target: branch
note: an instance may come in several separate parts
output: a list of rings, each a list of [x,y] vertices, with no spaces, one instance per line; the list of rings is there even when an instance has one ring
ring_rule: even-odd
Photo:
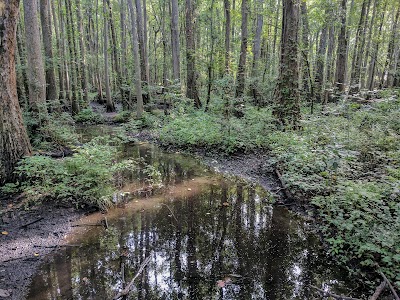
[[[381,284],[377,287],[375,292],[374,293],[369,299],[370,300],[377,300],[380,295],[385,288],[386,286],[386,282],[384,279]]]
[[[19,229],[25,228],[29,226],[30,225],[34,224],[44,219],[45,218],[41,217],[35,220],[20,226]]]
[[[145,268],[146,266],[150,261],[151,256],[148,256],[143,262],[139,268],[138,272],[137,272],[133,278],[126,287],[113,298],[113,300],[116,300],[122,297],[122,296],[126,296],[130,291],[133,284],[136,279]]]
[[[349,297],[341,295],[334,294],[323,290],[315,286],[311,285],[308,285],[312,288],[318,291],[323,295],[332,297],[336,299],[349,300],[359,300],[361,299]]]
[[[400,300],[400,299],[394,288],[386,276],[379,270],[378,271],[379,273],[383,278],[388,285],[396,300]]]

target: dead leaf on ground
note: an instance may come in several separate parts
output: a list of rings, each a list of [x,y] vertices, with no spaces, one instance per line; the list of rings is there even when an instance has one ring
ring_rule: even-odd
[[[3,235],[7,235],[10,234],[6,231],[2,231],[1,234]]]
[[[230,277],[226,277],[222,280],[218,280],[217,282],[217,286],[221,288],[226,287],[224,286],[232,282],[232,279]]]
[[[230,205],[228,202],[223,202],[222,205],[226,207]]]
[[[0,289],[0,297],[3,298],[10,297],[11,295],[9,291],[2,289]]]

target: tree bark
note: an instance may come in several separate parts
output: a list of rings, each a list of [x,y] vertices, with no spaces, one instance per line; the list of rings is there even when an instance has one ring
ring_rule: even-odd
[[[29,94],[29,99],[30,107],[36,118],[41,119],[43,115],[47,115],[47,111],[45,106],[46,94],[46,85],[43,59],[41,49],[40,29],[38,19],[38,12],[37,1],[28,0],[24,0],[24,9],[25,31],[26,44],[27,48],[28,72]]]
[[[55,79],[54,62],[52,44],[52,33],[50,25],[50,17],[49,0],[40,0],[40,16],[42,27],[42,34],[44,47],[45,57],[46,57],[45,66],[46,90],[46,100],[58,100],[57,94],[56,77]]]
[[[187,87],[186,96],[194,101],[194,106],[199,109],[202,105],[200,101],[198,92],[197,87],[197,76],[195,64],[195,48],[194,25],[195,20],[193,16],[194,10],[193,0],[186,0],[186,14],[186,51],[187,73]]]
[[[340,31],[338,39],[337,58],[336,65],[336,74],[335,76],[336,86],[341,92],[345,92],[345,85],[347,65],[347,46],[348,44],[346,28],[346,22],[347,0],[342,0],[341,5],[341,9],[340,13],[341,19],[341,24]]]
[[[253,57],[252,70],[251,74],[253,82],[252,83],[252,95],[256,104],[256,105],[260,106],[259,99],[259,93],[257,87],[258,83],[259,69],[261,50],[261,38],[263,27],[263,0],[258,0],[256,4],[257,15],[256,22],[256,27],[253,46]]]
[[[173,76],[174,80],[180,80],[180,54],[179,31],[179,17],[178,0],[171,0],[171,40],[172,54]]]
[[[230,45],[231,19],[230,4],[229,0],[224,0],[224,4],[225,24],[225,72],[227,75],[230,71]]]
[[[70,79],[71,87],[70,93],[71,97],[71,106],[73,115],[79,113],[80,109],[78,100],[76,94],[77,90],[77,83],[79,75],[78,64],[76,60],[77,56],[75,37],[75,28],[74,24],[71,4],[71,0],[66,0],[66,10],[67,32],[68,46],[70,55],[71,65]],[[26,0],[29,1],[31,0]]]
[[[317,99],[315,99],[321,103],[324,95],[323,91],[324,83],[324,76],[325,58],[326,54],[327,38],[328,28],[327,24],[325,24],[321,32],[320,37],[320,41],[317,55],[316,59],[315,80],[315,95]]]
[[[109,73],[108,52],[108,24],[106,8],[106,0],[104,0],[103,5],[104,21],[103,19],[104,25],[103,35],[104,41],[103,40],[104,46],[103,50],[104,58],[104,68],[106,96],[106,108],[107,112],[111,112],[115,111],[114,103],[113,103],[111,95],[110,84]]]
[[[143,102],[141,84],[141,71],[139,51],[138,35],[137,28],[137,22],[135,12],[133,5],[132,0],[128,0],[128,4],[131,16],[132,34],[132,40],[134,60],[135,72],[134,83],[135,81],[135,89],[137,101],[137,117],[140,118],[143,113]]]
[[[16,32],[19,8],[19,0],[0,0],[0,185],[2,185],[7,181],[13,179],[13,171],[18,161],[24,156],[31,155],[31,148],[27,133],[23,123],[22,115],[17,95],[15,60],[16,38]]]
[[[80,0],[76,0],[77,12],[79,35],[80,55],[81,56],[80,61],[81,77],[81,86],[83,93],[83,98],[86,104],[89,102],[88,87],[88,81],[86,73],[86,53],[84,41],[84,36],[83,23],[80,5]]]
[[[276,90],[275,97],[276,104],[273,112],[279,124],[283,129],[287,127],[295,129],[299,128],[300,112],[298,85],[299,76],[298,75],[298,38],[299,16],[299,9],[300,5],[299,0],[283,0],[283,7],[281,46],[280,72]]]
[[[242,5],[241,12],[242,16],[241,31],[241,46],[240,51],[238,68],[237,75],[237,86],[235,95],[237,98],[242,97],[244,92],[245,86],[246,59],[247,55],[248,33],[248,0],[242,0]]]

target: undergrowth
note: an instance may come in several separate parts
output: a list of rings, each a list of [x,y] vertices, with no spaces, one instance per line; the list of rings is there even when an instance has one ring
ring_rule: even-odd
[[[115,145],[116,141],[106,137],[97,137],[83,146],[76,149],[76,153],[72,156],[61,160],[39,155],[28,157],[22,160],[16,170],[17,175],[22,179],[21,183],[11,187],[24,193],[31,203],[37,204],[45,200],[58,201],[68,205],[75,205],[76,207],[93,206],[103,210],[108,208],[113,205],[113,195],[117,192],[118,184],[121,180],[121,176],[135,172],[139,166],[139,162],[130,159],[126,160],[118,161],[118,147]],[[146,166],[149,176],[149,180],[152,180],[151,166]],[[4,188],[10,188],[9,185]],[[140,167],[143,168],[142,163]]]
[[[243,108],[243,118],[236,118],[232,112],[232,98],[213,99],[214,103],[208,113],[178,104],[168,117],[164,119],[164,125],[158,132],[161,143],[191,150],[199,148],[226,154],[237,152],[253,151],[259,149],[270,152],[271,159],[265,162],[266,170],[277,169],[294,200],[300,203],[314,205],[315,218],[319,221],[320,227],[331,255],[371,286],[375,286],[377,282],[370,282],[372,273],[378,268],[400,288],[400,205],[400,100],[393,96],[393,91],[375,103],[366,105],[355,103],[337,103],[325,108],[323,113],[304,114],[301,131],[275,131],[273,116],[269,108],[258,109],[247,106]]]

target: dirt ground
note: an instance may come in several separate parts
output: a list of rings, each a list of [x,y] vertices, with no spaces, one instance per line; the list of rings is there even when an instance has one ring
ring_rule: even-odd
[[[38,208],[33,208],[26,210],[18,204],[21,200],[9,199],[2,199],[2,204],[0,216],[0,299],[8,299],[19,300],[24,299],[32,277],[47,254],[62,246],[64,236],[70,231],[72,222],[78,218],[83,212],[78,212],[70,208],[57,208],[49,203]]]

